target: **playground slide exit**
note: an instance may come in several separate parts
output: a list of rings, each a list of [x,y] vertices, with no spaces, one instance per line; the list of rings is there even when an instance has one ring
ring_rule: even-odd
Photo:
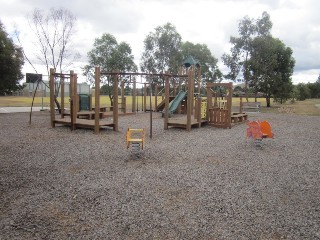
[[[186,97],[187,92],[182,90],[181,90],[175,98],[170,102],[169,107],[169,116],[171,116],[177,109],[182,100]]]

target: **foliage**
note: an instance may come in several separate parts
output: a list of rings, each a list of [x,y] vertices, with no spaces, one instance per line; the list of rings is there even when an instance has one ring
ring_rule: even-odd
[[[270,100],[273,95],[276,102],[285,103],[291,96],[292,86],[292,82],[291,78],[295,62],[292,56],[292,52],[291,48],[285,46],[283,42],[271,36],[262,36],[260,37],[256,37],[252,42],[251,58],[249,62],[251,76],[250,84],[255,90],[257,92],[259,91],[265,93],[267,102],[267,106],[270,106]]]
[[[291,97],[292,91],[292,82],[291,78],[295,62],[292,56],[292,49],[288,47],[280,40],[273,37],[270,32],[272,27],[272,23],[269,15],[267,12],[263,12],[262,17],[256,20],[245,17],[241,20],[238,27],[239,37],[231,37],[230,42],[233,46],[231,49],[231,54],[224,54],[222,58],[225,64],[229,67],[230,71],[225,77],[235,80],[240,72],[244,79],[246,96],[248,99],[248,87],[252,87],[256,96],[260,91],[265,95],[267,103],[267,107],[270,107],[270,100],[273,95],[275,101],[283,103]]]
[[[155,28],[155,32],[150,32],[147,36],[144,41],[144,51],[142,54],[141,64],[140,67],[143,72],[156,73],[163,73],[167,71],[172,72],[177,72],[180,65],[182,59],[180,54],[181,44],[181,37],[174,26],[170,23],[165,24],[165,25]]]
[[[302,101],[307,99],[311,97],[310,90],[306,84],[300,83],[296,86],[297,96],[297,100]]]
[[[18,47],[13,43],[12,39],[9,38],[1,21],[0,22],[0,95],[7,93],[18,90],[22,87],[19,84],[19,82],[23,77],[21,70],[24,63],[24,57],[23,59],[22,49]]]
[[[128,44],[124,42],[118,43],[116,39],[113,35],[105,33],[101,37],[95,39],[93,49],[88,52],[88,56],[89,64],[84,67],[84,72],[83,73],[91,84],[94,84],[95,67],[99,65],[101,72],[112,72],[116,71],[125,72],[137,72],[137,67],[133,60],[134,58],[131,48]],[[109,96],[112,105],[113,103],[113,96],[111,91],[114,81],[114,77],[105,75],[101,75],[101,80],[104,85],[102,90],[106,92]],[[124,78],[125,83],[130,79]]]
[[[320,81],[318,80],[314,83],[307,83],[307,87],[309,88],[310,94],[310,98],[320,98]]]
[[[225,75],[225,77],[234,81],[235,81],[239,74],[241,73],[244,79],[245,85],[245,90],[247,94],[247,91],[250,79],[250,69],[249,62],[251,57],[252,51],[252,42],[255,37],[264,37],[269,36],[272,27],[272,23],[269,15],[267,12],[263,12],[262,17],[256,20],[250,18],[246,16],[239,22],[238,29],[239,37],[230,36],[230,43],[233,45],[231,49],[231,54],[223,54],[222,59],[225,65],[230,69],[229,73]]]
[[[222,80],[222,74],[217,65],[218,60],[214,57],[206,44],[194,44],[190,42],[186,42],[182,43],[181,50],[182,59],[186,59],[189,55],[195,58],[200,63],[201,71],[201,79],[203,82],[216,81]]]
[[[309,98],[320,98],[320,81],[317,80],[316,82],[312,83],[310,83],[310,82],[306,84],[304,83],[299,83],[295,88],[295,98],[302,101]]]

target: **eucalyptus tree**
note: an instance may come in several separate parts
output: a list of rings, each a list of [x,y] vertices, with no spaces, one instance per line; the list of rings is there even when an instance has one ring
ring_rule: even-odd
[[[230,70],[230,71],[225,77],[235,81],[238,75],[242,74],[245,84],[245,89],[247,100],[248,98],[248,91],[249,81],[251,76],[249,62],[251,57],[252,49],[252,42],[255,37],[262,36],[268,36],[272,34],[270,32],[272,27],[272,23],[270,19],[270,15],[266,12],[263,12],[262,17],[255,20],[246,16],[239,22],[238,29],[239,37],[230,36],[230,43],[233,45],[231,49],[231,54],[223,54],[222,59],[224,63]]]
[[[288,47],[280,40],[271,36],[261,36],[255,38],[252,43],[251,57],[249,62],[252,79],[249,82],[252,87],[257,91],[263,92],[266,98],[267,106],[270,107],[270,101],[272,96],[277,102],[283,103],[291,97],[293,86],[291,77],[293,73],[295,62],[294,58],[292,56],[292,49]]]
[[[154,32],[149,33],[144,40],[144,50],[142,54],[141,62],[140,67],[143,72],[156,73],[163,73],[167,71],[176,73],[182,60],[180,52],[182,43],[180,34],[177,31],[175,26],[170,23],[166,23],[165,25],[156,27]]]
[[[94,83],[95,67],[99,66],[102,72],[112,72],[116,71],[125,72],[137,72],[137,67],[134,61],[134,57],[130,45],[125,42],[118,43],[116,39],[112,34],[104,33],[100,38],[96,38],[93,45],[93,49],[87,53],[89,64],[83,68],[83,73],[87,78],[88,81],[92,84]],[[101,75],[102,84],[107,85],[103,88],[107,90],[108,94],[112,105],[113,105],[113,97],[111,89],[114,83],[113,76]],[[125,81],[128,79],[124,78],[123,80]]]
[[[56,71],[63,72],[72,65],[74,61],[80,58],[80,54],[72,49],[72,40],[74,37],[75,32],[76,16],[69,10],[62,8],[56,9],[52,8],[47,11],[35,8],[27,18],[30,27],[35,39],[34,46],[34,55],[40,63],[46,67],[47,73],[49,75],[50,68],[54,68]],[[55,102],[60,112],[60,105],[57,99],[60,89],[60,82],[56,82],[55,93],[54,91]],[[25,57],[34,69],[36,73],[38,72],[33,63],[25,54]],[[20,40],[17,30],[16,33],[17,39]]]

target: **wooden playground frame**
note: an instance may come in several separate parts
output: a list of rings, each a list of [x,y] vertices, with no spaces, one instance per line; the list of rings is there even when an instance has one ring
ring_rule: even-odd
[[[91,115],[93,119],[81,119],[77,118],[78,114],[79,104],[77,93],[77,74],[70,70],[70,74],[55,73],[55,71],[52,67],[50,70],[49,87],[50,85],[50,115],[51,125],[54,129],[56,123],[57,124],[67,125],[71,127],[71,130],[75,130],[77,128],[93,128],[95,133],[98,134],[101,127],[112,127],[114,131],[118,131],[118,108],[116,107],[113,108],[112,121],[105,119],[100,119],[103,115],[100,110],[100,80],[101,72],[99,67],[95,67],[95,106],[94,111],[90,111],[90,113],[85,113]],[[61,114],[60,118],[56,118],[55,104],[54,100],[55,80],[56,77],[59,77],[61,82]],[[70,117],[65,117],[64,88],[64,79],[70,79]],[[114,106],[118,106],[118,77],[116,74],[114,81],[113,93],[114,95]]]
[[[242,121],[245,114],[241,113],[235,114],[231,114],[232,106],[232,101],[233,83],[208,83],[206,88],[207,90],[207,100],[205,114],[203,114],[204,110],[202,106],[202,98],[200,97],[200,83],[198,78],[198,94],[195,98],[195,66],[191,66],[183,73],[180,67],[179,74],[161,73],[137,73],[115,72],[101,72],[99,67],[95,67],[95,104],[94,111],[78,113],[79,105],[79,97],[77,94],[77,75],[71,70],[69,74],[55,73],[54,69],[50,69],[50,107],[51,125],[53,128],[57,124],[69,125],[72,130],[82,127],[93,128],[96,135],[102,127],[112,127],[114,131],[118,131],[119,103],[118,90],[119,76],[142,76],[149,77],[150,81],[143,83],[144,97],[143,112],[147,111],[146,107],[147,85],[152,85],[152,77],[156,76],[164,78],[165,88],[164,129],[166,130],[170,127],[175,127],[184,128],[189,132],[193,126],[200,127],[206,123],[214,127],[231,128],[232,121],[235,122]],[[186,101],[186,116],[178,118],[169,118],[170,78],[179,78],[179,92],[182,88],[182,83],[181,79],[185,79],[187,92]],[[113,91],[113,99],[112,116],[112,120],[108,120],[101,110],[100,101],[100,81],[101,75],[110,76],[114,78]],[[55,81],[55,77],[59,77],[61,82],[61,118],[56,118],[54,98]],[[64,79],[70,78],[70,117],[65,117],[64,88]],[[211,88],[221,86],[227,88],[226,104],[224,108],[219,107],[217,101],[217,94],[213,92]],[[127,114],[125,104],[126,102],[124,94],[124,81],[121,81],[121,107],[123,114]],[[137,82],[134,79],[133,83],[132,100],[132,113],[136,113],[136,86]],[[152,93],[150,99],[150,137],[152,137]],[[157,85],[155,85],[155,106],[157,106]],[[82,114],[88,116],[88,119],[84,119],[76,118]]]

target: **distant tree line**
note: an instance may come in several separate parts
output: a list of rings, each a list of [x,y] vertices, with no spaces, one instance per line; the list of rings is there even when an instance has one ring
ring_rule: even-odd
[[[87,77],[87,81],[94,85],[94,70],[97,65],[105,72],[121,71],[126,72],[138,72],[138,67],[143,72],[152,73],[177,72],[184,59],[191,56],[201,65],[201,86],[205,86],[207,82],[219,82],[225,78],[236,82],[237,78],[243,79],[244,86],[241,90],[246,98],[250,96],[258,97],[262,95],[266,98],[267,106],[271,106],[270,99],[283,103],[290,99],[303,100],[307,98],[319,98],[320,79],[313,83],[293,85],[292,76],[295,64],[292,49],[286,46],[282,41],[271,34],[272,24],[270,16],[267,12],[263,12],[261,18],[253,19],[246,16],[238,22],[238,36],[230,36],[230,42],[231,46],[230,53],[223,54],[222,61],[230,70],[224,76],[217,66],[218,61],[206,44],[184,41],[174,25],[169,23],[157,27],[146,36],[143,42],[144,46],[139,67],[135,63],[131,47],[127,42],[119,42],[111,33],[104,33],[95,39],[91,50],[87,54],[89,63],[83,67],[83,74]],[[45,12],[36,8],[28,18],[31,30],[38,40],[35,44],[36,57],[48,68],[53,67],[60,71],[66,70],[75,59],[79,58],[79,54],[73,51],[71,46],[76,18],[71,12],[65,9],[51,9]],[[21,69],[25,58],[33,67],[36,73],[37,71],[33,64],[24,53],[23,48],[15,45],[6,32],[2,24],[0,22],[0,93],[16,90],[22,77]],[[113,99],[112,92],[113,78],[109,76],[102,76],[101,93],[108,94],[112,103]],[[153,82],[159,85],[164,85],[163,79],[154,77]],[[126,94],[131,92],[130,85],[126,83],[125,90]],[[133,80],[125,76],[122,80],[127,83]],[[20,44],[18,32],[16,36]],[[8,70],[9,62],[12,67]]]

